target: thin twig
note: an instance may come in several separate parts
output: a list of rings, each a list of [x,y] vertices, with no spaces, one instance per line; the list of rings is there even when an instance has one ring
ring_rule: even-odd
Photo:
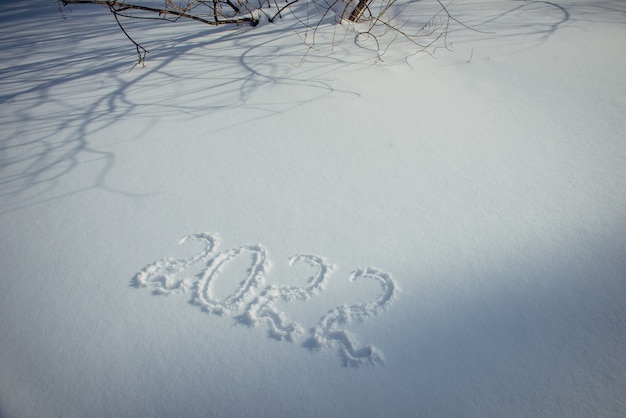
[[[116,21],[118,25],[124,34],[136,47],[138,55],[138,62],[130,70],[134,69],[136,65],[140,64],[145,67],[145,57],[148,52],[145,48],[138,43],[130,36],[121,23],[118,18],[118,14],[110,4],[109,6],[110,10],[113,14]],[[142,52],[140,52],[143,51],[143,55]]]
[[[62,0],[64,5],[73,4],[97,4],[106,5],[114,10],[121,15],[130,17],[121,13],[127,10],[138,10],[151,12],[165,16],[169,14],[189,19],[210,25],[231,24],[243,23],[248,22],[254,24],[258,23],[254,17],[243,16],[238,18],[222,19],[214,21],[204,19],[195,15],[171,9],[156,8],[140,5],[123,3],[116,0]]]

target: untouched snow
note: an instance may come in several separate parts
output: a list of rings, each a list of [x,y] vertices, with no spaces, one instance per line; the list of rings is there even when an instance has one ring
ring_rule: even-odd
[[[626,416],[626,77],[626,7],[622,1],[571,0],[562,2],[474,0],[452,3],[448,10],[478,33],[453,22],[448,39],[454,50],[412,55],[411,44],[398,40],[380,60],[369,41],[364,49],[354,45],[349,26],[319,28],[317,49],[307,49],[297,22],[289,18],[255,27],[208,29],[193,23],[129,22],[133,35],[149,49],[146,67],[131,70],[134,50],[105,9],[75,6],[60,13],[54,1],[2,1],[0,35],[0,417],[64,416],[339,416],[509,416]],[[412,5],[415,28],[425,24],[433,5],[422,1]]]

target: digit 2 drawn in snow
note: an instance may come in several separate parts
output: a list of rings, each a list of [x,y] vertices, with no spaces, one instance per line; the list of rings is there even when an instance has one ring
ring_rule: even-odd
[[[307,301],[322,291],[334,268],[324,257],[299,253],[288,260],[290,265],[303,262],[316,269],[315,274],[308,278],[304,286],[279,286],[270,284],[261,289],[271,265],[265,248],[261,244],[244,246],[218,252],[220,241],[218,235],[213,233],[199,233],[183,237],[178,244],[194,240],[204,243],[204,249],[197,254],[185,259],[162,258],[148,265],[133,277],[132,284],[139,288],[152,288],[154,294],[165,295],[193,290],[192,302],[207,312],[222,316],[233,313],[243,312],[234,317],[236,321],[253,327],[263,322],[269,327],[268,335],[276,340],[293,342],[306,333],[303,327],[277,308],[277,302]],[[322,316],[318,323],[310,329],[308,337],[302,345],[312,350],[320,350],[325,347],[338,346],[345,366],[356,367],[369,364],[383,363],[382,353],[372,345],[360,346],[355,337],[342,326],[352,321],[362,322],[387,310],[396,297],[399,290],[397,285],[388,273],[371,267],[354,270],[349,279],[353,282],[369,279],[377,281],[381,285],[382,291],[375,300],[351,305],[342,305],[332,309]],[[215,296],[214,283],[227,264],[246,254],[250,256],[250,264],[243,279],[234,291],[220,300]],[[189,277],[183,272],[193,266],[200,268],[200,272]]]

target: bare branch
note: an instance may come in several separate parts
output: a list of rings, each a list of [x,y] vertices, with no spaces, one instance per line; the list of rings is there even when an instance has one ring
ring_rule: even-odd
[[[448,48],[447,36],[451,22],[455,22],[464,27],[472,30],[452,16],[442,0],[433,0],[429,5],[437,8],[425,24],[409,29],[411,17],[403,18],[410,4],[416,4],[409,0],[281,0],[281,4],[276,0],[163,0],[162,7],[155,7],[138,4],[139,0],[57,0],[64,6],[77,4],[86,5],[104,5],[113,14],[117,24],[125,35],[135,46],[139,58],[136,64],[144,65],[147,51],[141,44],[133,39],[122,24],[120,17],[136,19],[153,19],[174,22],[185,19],[212,26],[247,23],[255,26],[258,22],[261,14],[270,22],[274,22],[288,10],[304,30],[303,42],[311,48],[317,46],[316,35],[324,23],[330,21],[334,24],[348,23],[346,31],[354,31],[356,44],[360,44],[366,38],[373,40],[379,59],[398,38],[409,40],[420,51]],[[292,7],[297,3],[308,2],[306,7]],[[332,45],[336,40],[333,34]],[[422,7],[420,2],[416,7]]]
[[[196,15],[177,10],[174,8],[170,9],[166,8],[157,8],[134,4],[125,3],[115,0],[61,0],[63,5],[76,4],[83,4],[104,5],[108,6],[111,10],[118,14],[122,15],[122,12],[129,10],[138,10],[156,13],[160,16],[174,15],[183,18],[192,20],[209,25],[234,24],[245,23],[247,22],[255,25],[259,22],[253,16],[244,16],[236,18],[226,19],[217,19],[212,21],[204,19]]]

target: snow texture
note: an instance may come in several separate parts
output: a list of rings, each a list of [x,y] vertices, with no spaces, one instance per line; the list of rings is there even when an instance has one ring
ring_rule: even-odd
[[[125,29],[148,50],[146,65],[133,67],[136,52],[105,7],[76,5],[62,10],[54,0],[4,0],[0,6],[0,417],[250,417],[415,417],[624,417],[626,413],[626,10],[623,0],[568,1],[470,0],[446,4],[453,16],[447,37],[419,54],[414,44],[399,36],[382,55],[393,33],[377,39],[357,34],[359,27],[326,21],[313,32],[288,13],[275,23],[213,28],[194,23],[131,20]],[[426,44],[438,36],[444,16],[433,17],[437,1],[399,2],[407,8],[396,19],[406,33],[421,33]],[[302,17],[307,3],[297,4]]]

